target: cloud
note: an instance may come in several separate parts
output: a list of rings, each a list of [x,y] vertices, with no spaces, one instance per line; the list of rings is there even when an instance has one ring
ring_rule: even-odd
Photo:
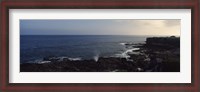
[[[177,26],[178,25],[179,26],[181,22],[180,20],[165,20],[164,22],[166,26],[170,27],[171,26]]]
[[[129,23],[133,24],[133,25],[145,27],[145,26],[158,27],[175,26],[180,25],[180,20],[175,19],[173,20],[159,20],[155,19],[149,20],[144,20],[134,19],[130,20],[132,19],[128,20],[126,19],[124,20],[115,20],[115,22],[126,23],[126,24]]]
[[[116,20],[116,22],[119,22],[125,24],[130,27],[126,27],[124,28],[128,28],[130,29],[126,29],[129,30],[129,34],[147,35],[180,35],[180,20],[156,20],[158,19],[150,20],[140,20],[136,19],[138,20]]]

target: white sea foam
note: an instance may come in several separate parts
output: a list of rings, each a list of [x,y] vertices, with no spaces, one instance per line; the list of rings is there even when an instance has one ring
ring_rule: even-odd
[[[39,62],[38,63],[38,64],[49,63],[52,61],[41,61]]]
[[[60,57],[56,57],[60,60],[57,61],[62,61],[66,58],[69,58],[67,57],[64,56]]]
[[[83,59],[79,57],[74,58],[62,56],[63,57],[56,57],[60,60],[57,61],[63,61],[65,58],[70,60],[71,61],[79,61]]]
[[[124,45],[128,45],[135,46],[136,44],[129,42],[124,43],[126,42],[122,43],[124,42],[118,44]]]
[[[134,52],[134,50],[139,50],[141,48],[131,48],[133,49],[129,49],[124,52],[120,54],[116,54],[117,58],[118,57],[126,58],[127,59],[131,57],[127,54],[139,54],[139,52]]]
[[[41,59],[35,59],[37,60],[26,62],[29,63],[34,63],[41,64],[46,63],[50,63],[52,61],[44,61]]]
[[[120,43],[121,45],[125,45],[127,43]]]
[[[26,62],[29,63],[37,63],[43,61],[42,59],[37,59],[35,60]]]
[[[68,58],[69,60],[74,61],[79,61],[83,59],[78,57],[76,58]]]
[[[79,61],[83,59],[78,57],[76,58],[71,58],[63,56],[61,57],[53,57],[54,59],[58,59],[58,61],[62,61],[66,58],[70,60],[71,61]],[[41,60],[43,59],[38,59],[36,60],[27,62],[30,63],[35,63],[40,64],[53,62],[51,61],[47,61],[49,60],[45,61]]]

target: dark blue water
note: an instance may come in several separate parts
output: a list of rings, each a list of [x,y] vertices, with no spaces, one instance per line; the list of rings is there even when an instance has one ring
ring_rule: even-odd
[[[102,35],[21,35],[20,38],[20,63],[30,62],[39,59],[43,59],[44,57],[51,56],[55,56],[59,57],[63,56],[72,58],[76,58],[78,57],[84,59],[93,59],[96,55],[104,57],[112,56],[118,54],[122,53],[128,49],[123,45],[119,43],[144,43],[146,39],[146,37],[142,36],[122,36]]]

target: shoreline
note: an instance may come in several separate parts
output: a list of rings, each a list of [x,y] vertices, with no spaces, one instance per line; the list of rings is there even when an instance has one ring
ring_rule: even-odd
[[[122,55],[122,57],[99,57],[97,56],[90,60],[84,60],[80,58],[58,57],[45,57],[41,62],[37,63],[26,63],[20,64],[20,72],[180,72],[180,38],[171,36],[172,37],[150,37],[146,39],[146,43],[142,44],[141,43],[137,44],[131,43],[123,43],[122,45],[128,46],[132,47],[132,48],[125,51]]]

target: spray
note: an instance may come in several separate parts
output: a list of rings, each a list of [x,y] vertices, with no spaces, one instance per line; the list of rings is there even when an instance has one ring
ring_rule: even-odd
[[[95,52],[95,56],[92,58],[96,61],[94,62],[98,62],[99,58],[99,51],[95,50],[94,54]]]
[[[97,62],[99,58],[99,54],[98,54],[94,56],[94,60]]]

